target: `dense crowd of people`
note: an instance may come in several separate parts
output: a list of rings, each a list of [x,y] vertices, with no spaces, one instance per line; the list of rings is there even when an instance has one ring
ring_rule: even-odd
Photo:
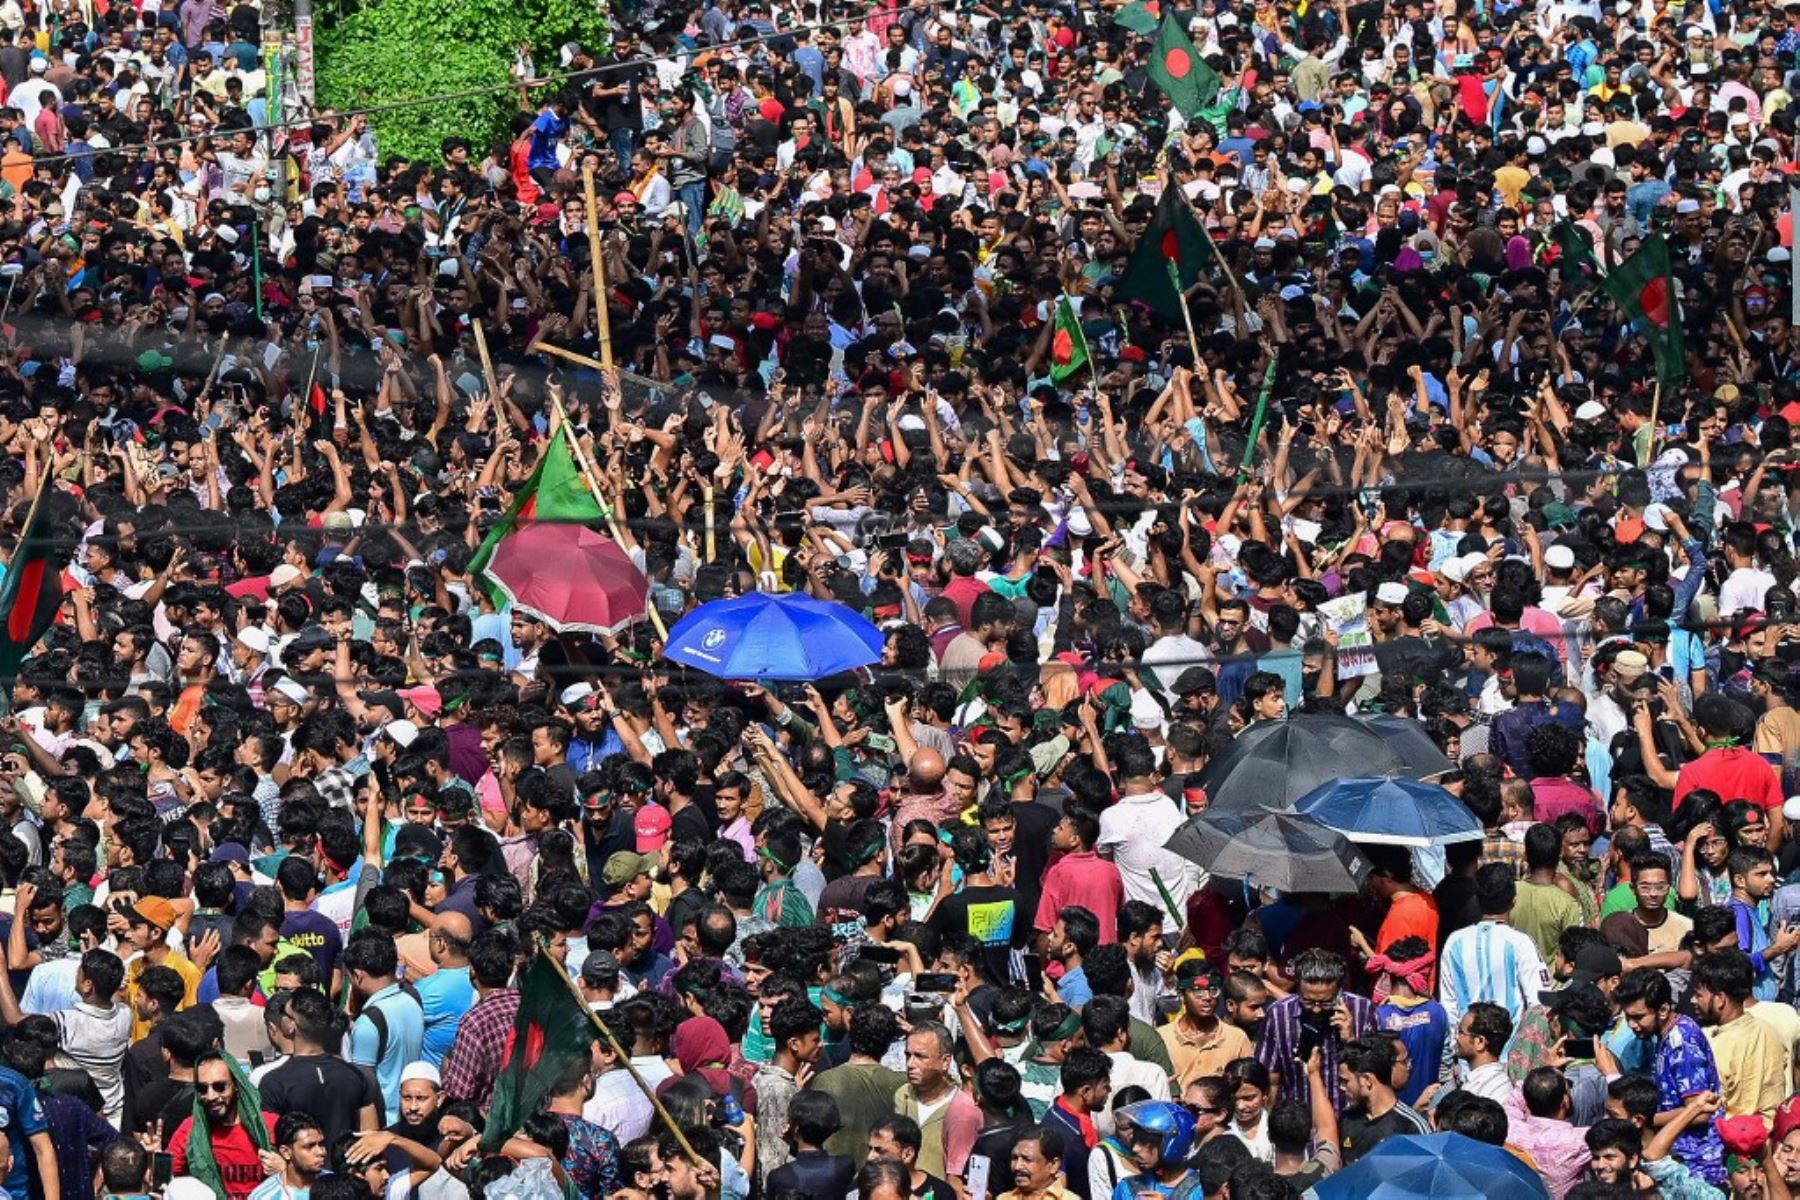
[[[610,44],[525,47],[509,137],[446,141],[429,163],[386,155],[366,113],[285,115],[254,0],[119,4],[0,0],[0,525],[9,715],[0,719],[0,1189],[10,1200],[607,1197],[910,1200],[1280,1200],[1323,1189],[1397,1138],[1455,1133],[1522,1163],[1554,1200],[1788,1198],[1800,1179],[1800,587],[1800,345],[1790,320],[1800,7],[1761,0],[1265,0],[1077,5],[747,0],[617,6]],[[1190,820],[1277,800],[1209,784],[1240,736],[1325,715],[1398,721],[1450,763],[1436,774],[1485,835],[1431,848],[1363,844],[1357,895],[1279,891],[1167,849]],[[604,634],[556,629],[491,586],[483,551],[556,456],[649,584],[645,617]],[[883,631],[880,663],[812,681],[720,680],[662,657],[666,629],[698,605],[754,592],[806,594],[863,613]],[[494,1093],[517,1043],[526,966],[551,955],[606,1034],[503,1126]],[[57,619],[40,638],[28,610],[61,582]]]

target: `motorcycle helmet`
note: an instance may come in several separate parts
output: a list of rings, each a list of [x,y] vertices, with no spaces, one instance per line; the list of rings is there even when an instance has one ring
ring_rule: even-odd
[[[1171,1165],[1185,1163],[1193,1148],[1196,1129],[1195,1117],[1182,1106],[1171,1101],[1149,1100],[1125,1106],[1118,1110],[1118,1115],[1129,1120],[1135,1131],[1146,1136],[1141,1140],[1148,1140],[1148,1135],[1160,1136],[1160,1162]]]

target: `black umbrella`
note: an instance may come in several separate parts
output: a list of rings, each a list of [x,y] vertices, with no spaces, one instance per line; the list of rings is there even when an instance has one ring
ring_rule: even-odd
[[[1439,752],[1433,762],[1412,751],[1402,754],[1379,731],[1362,721],[1342,715],[1314,714],[1254,725],[1239,735],[1227,750],[1210,761],[1197,782],[1206,789],[1211,805],[1240,809],[1255,807],[1287,809],[1314,788],[1345,775],[1388,775],[1423,778],[1451,769],[1447,759]]]
[[[1209,810],[1179,826],[1164,847],[1204,868],[1214,875],[1242,879],[1253,886],[1272,887],[1282,891],[1333,894],[1355,893],[1370,870],[1370,861],[1342,835],[1296,813],[1261,809]]]
[[[1447,758],[1421,723],[1411,718],[1388,714],[1379,714],[1358,720],[1376,733],[1406,765],[1413,778],[1424,779],[1452,770],[1454,766]]]

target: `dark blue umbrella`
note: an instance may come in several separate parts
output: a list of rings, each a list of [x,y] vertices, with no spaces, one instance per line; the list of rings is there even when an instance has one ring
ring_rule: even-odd
[[[1309,1194],[1320,1200],[1548,1200],[1549,1192],[1541,1177],[1509,1151],[1453,1133],[1389,1137],[1357,1162],[1320,1181]]]
[[[1482,824],[1464,805],[1441,786],[1402,777],[1354,776],[1331,780],[1313,789],[1296,803],[1295,810],[1359,843],[1422,847],[1482,839]]]
[[[821,601],[799,594],[775,595],[757,592],[702,605],[681,619],[669,632],[663,652],[665,658],[724,679],[812,681],[876,662],[881,658],[885,637],[866,617],[840,604]]]

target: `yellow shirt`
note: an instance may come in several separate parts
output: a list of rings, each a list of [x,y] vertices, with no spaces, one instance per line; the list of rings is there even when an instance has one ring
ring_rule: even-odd
[[[1213,1033],[1201,1034],[1184,1016],[1174,1022],[1156,1030],[1164,1042],[1174,1068],[1175,1093],[1178,1097],[1188,1084],[1197,1079],[1220,1074],[1231,1061],[1253,1055],[1252,1043],[1242,1029],[1221,1020]]]
[[[1727,1116],[1759,1114],[1766,1120],[1772,1120],[1776,1108],[1791,1091],[1783,1074],[1784,1055],[1778,1037],[1768,1024],[1746,1013],[1735,1020],[1707,1031],[1721,1082],[1721,1095]]]
[[[1800,1013],[1791,1004],[1773,1001],[1758,1001],[1747,1008],[1747,1014],[1766,1025],[1773,1031],[1782,1050],[1782,1078],[1784,1084],[1792,1078],[1792,1059],[1794,1050],[1800,1043]]]
[[[199,968],[184,956],[171,950],[160,964],[175,970],[183,979],[185,991],[179,1007],[184,1009],[196,1003],[197,989],[203,975]],[[128,994],[133,1004],[133,1023],[132,1038],[134,1042],[147,1035],[151,1027],[137,1012],[138,981],[144,969],[151,965],[146,957],[141,954],[128,963],[127,980]]]

